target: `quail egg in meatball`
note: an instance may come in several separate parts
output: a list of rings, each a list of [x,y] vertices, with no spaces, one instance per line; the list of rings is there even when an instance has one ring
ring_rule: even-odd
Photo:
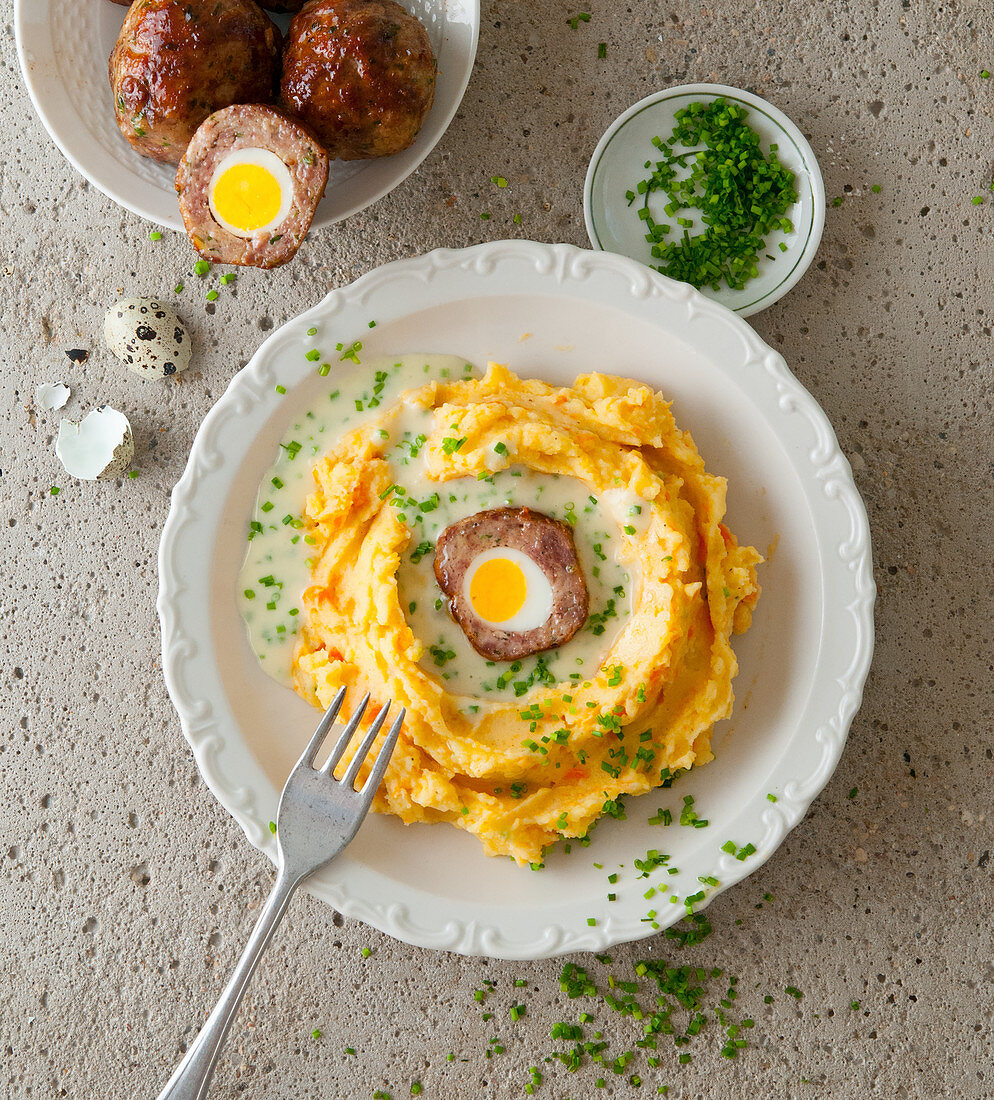
[[[212,262],[274,268],[293,257],[307,232],[327,182],[328,159],[318,142],[300,125],[273,108],[261,105],[236,105],[215,113],[203,123],[190,143],[176,176],[176,187],[187,233],[200,254]]]
[[[480,512],[453,523],[438,538],[434,567],[437,582],[449,600],[449,609],[475,650],[490,660],[511,661],[562,645],[574,636],[588,618],[589,596],[569,526],[528,508],[501,508]]]

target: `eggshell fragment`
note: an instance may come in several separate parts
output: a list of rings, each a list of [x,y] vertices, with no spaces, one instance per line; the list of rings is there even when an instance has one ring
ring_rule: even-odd
[[[53,411],[63,408],[71,395],[71,389],[64,383],[42,383],[35,390],[35,403],[38,408],[44,411]]]
[[[145,378],[163,378],[186,370],[191,360],[191,343],[185,328],[174,310],[153,299],[132,298],[122,300],[108,310],[105,319],[105,337],[110,350],[134,373]]]
[[[56,455],[70,475],[81,480],[111,479],[124,473],[134,457],[134,443],[130,423],[124,414],[108,406],[102,406],[93,410],[79,423],[66,419],[61,420],[56,446]]]

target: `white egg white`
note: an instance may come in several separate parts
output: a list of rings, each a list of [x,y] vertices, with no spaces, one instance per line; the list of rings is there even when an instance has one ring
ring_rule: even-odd
[[[481,621],[490,622],[478,615],[470,597],[471,587],[476,572],[485,562],[498,558],[509,560],[520,567],[524,575],[526,584],[526,595],[524,603],[518,612],[509,619],[492,624],[509,631],[521,632],[535,629],[547,621],[553,610],[553,594],[551,585],[545,573],[537,563],[522,551],[507,547],[493,547],[477,555],[466,570],[463,583],[463,594],[467,606]]]
[[[267,149],[249,147],[234,150],[222,159],[215,168],[208,186],[208,200],[211,213],[214,219],[231,234],[246,239],[256,235],[272,231],[286,219],[293,204],[294,192],[293,180],[287,167],[277,155]],[[220,216],[214,205],[214,191],[219,178],[231,167],[245,163],[256,165],[270,172],[276,178],[281,194],[281,205],[275,217],[265,225],[249,231],[231,224]]]

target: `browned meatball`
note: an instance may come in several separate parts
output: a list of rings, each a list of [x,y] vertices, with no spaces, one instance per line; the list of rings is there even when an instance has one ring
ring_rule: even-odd
[[[113,0],[111,1],[124,6],[129,6],[132,2],[132,0]]]
[[[284,54],[281,97],[284,107],[312,129],[332,159],[365,159],[398,153],[415,140],[435,95],[436,61],[423,23],[392,0],[310,0],[291,22]]]
[[[198,126],[215,110],[237,103],[272,102],[280,47],[280,32],[253,0],[136,0],[129,9],[108,65],[118,124],[123,135],[141,155],[177,165]]]

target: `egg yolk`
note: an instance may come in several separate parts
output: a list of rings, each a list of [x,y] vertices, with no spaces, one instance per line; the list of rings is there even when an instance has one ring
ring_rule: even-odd
[[[268,224],[276,218],[282,206],[282,190],[274,174],[260,165],[246,162],[234,164],[220,175],[214,187],[212,197],[215,210],[225,222],[246,232],[250,232]]]
[[[505,558],[495,557],[480,564],[472,578],[469,591],[470,601],[476,614],[487,622],[500,623],[512,618],[522,609],[527,596],[527,585],[524,572],[518,564]]]

